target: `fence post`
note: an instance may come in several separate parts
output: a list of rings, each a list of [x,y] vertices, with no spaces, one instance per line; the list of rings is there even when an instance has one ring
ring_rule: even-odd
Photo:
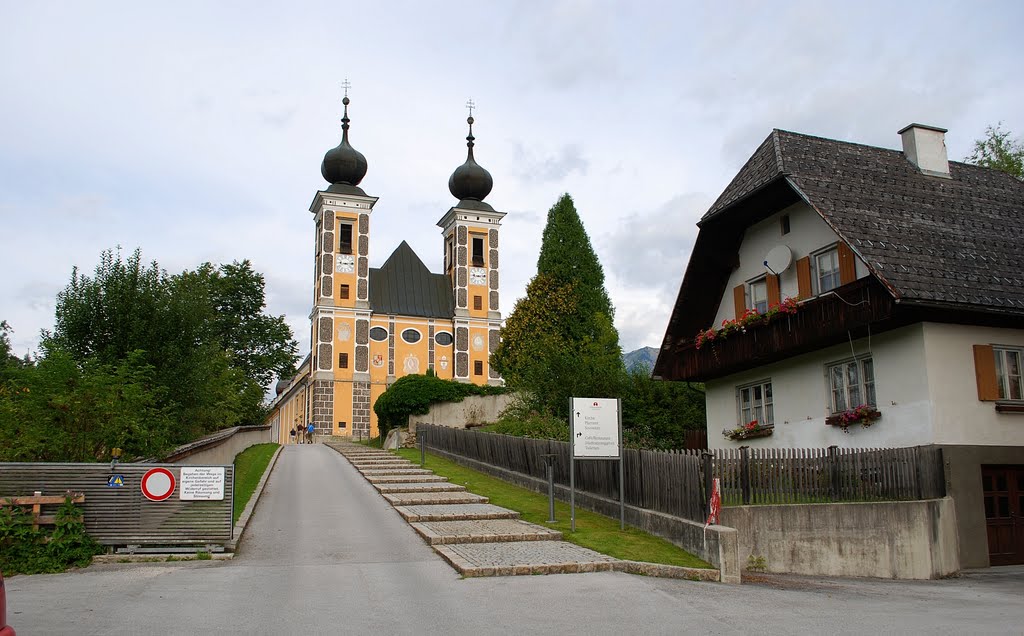
[[[832,445],[827,448],[827,455],[829,460],[830,478],[830,494],[833,500],[837,502],[840,498],[840,474],[837,453],[838,446]]]
[[[421,455],[421,468],[425,466],[425,446],[426,430],[422,428],[422,424],[417,427],[417,433]]]
[[[740,446],[741,456],[740,475],[742,498],[742,505],[750,505],[751,497],[750,470],[749,446]]]
[[[702,505],[702,509],[705,516],[710,513],[709,504],[712,495],[713,483],[713,466],[712,462],[713,456],[708,450],[703,450],[701,454],[703,476],[704,494]]]

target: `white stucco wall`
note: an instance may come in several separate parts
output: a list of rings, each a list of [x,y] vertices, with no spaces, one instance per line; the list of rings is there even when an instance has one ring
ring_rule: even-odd
[[[932,323],[924,323],[923,334],[926,347],[926,361],[933,420],[935,424],[935,444],[1010,445],[1024,446],[1024,414],[1012,413],[996,413],[994,402],[983,402],[978,399],[973,353],[973,346],[977,344],[1004,345],[1024,347],[1024,329],[1004,329]]]
[[[798,284],[795,264],[797,260],[837,241],[838,237],[813,209],[801,202],[787,208],[746,229],[739,251],[739,267],[732,272],[717,311],[713,326],[717,328],[724,320],[736,318],[733,300],[733,288],[767,272],[763,263],[769,251],[777,245],[787,245],[793,253],[793,262],[789,268],[780,274],[780,290],[782,299],[798,296]],[[786,214],[790,215],[790,232],[784,236],[781,232],[780,217]],[[857,259],[857,278],[867,276],[868,271],[864,263]]]
[[[706,395],[709,447],[727,448],[741,445],[796,448],[837,446],[847,448],[878,447],[898,447],[932,443],[935,438],[925,351],[924,327],[919,324],[878,335],[853,341],[853,348],[847,343],[706,383]],[[869,353],[873,357],[877,404],[882,417],[867,429],[853,425],[846,434],[840,428],[824,425],[825,418],[829,413],[829,388],[826,372],[827,365]],[[775,428],[772,436],[738,441],[727,440],[720,431],[738,426],[737,387],[769,378],[772,382]]]

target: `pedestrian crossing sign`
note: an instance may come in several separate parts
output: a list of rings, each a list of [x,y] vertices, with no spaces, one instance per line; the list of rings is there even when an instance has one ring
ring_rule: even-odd
[[[123,487],[124,485],[124,476],[120,474],[111,475],[108,479],[108,487],[114,488]]]

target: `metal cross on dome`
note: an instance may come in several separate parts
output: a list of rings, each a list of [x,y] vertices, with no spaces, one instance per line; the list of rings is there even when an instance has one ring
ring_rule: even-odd
[[[344,90],[344,96],[347,97],[348,91],[350,87],[351,89],[351,84],[347,78],[341,83],[341,86]]]
[[[476,105],[472,99],[470,99],[466,102],[466,106],[469,110],[469,116],[472,117],[473,111]]]

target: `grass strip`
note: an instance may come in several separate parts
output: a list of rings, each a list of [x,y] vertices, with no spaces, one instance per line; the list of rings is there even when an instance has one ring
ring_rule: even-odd
[[[266,443],[252,446],[235,456],[233,523],[236,523],[255,490],[270,461],[279,445],[275,443]]]
[[[546,496],[465,467],[444,458],[427,453],[425,466],[438,475],[447,477],[451,483],[463,485],[471,492],[489,498],[490,503],[519,512],[523,520],[562,532],[567,541],[619,559],[696,568],[711,568],[711,565],[670,542],[629,526],[620,531],[619,520],[576,507],[576,533],[571,532],[569,504],[555,499],[555,523],[548,523],[549,502]],[[416,449],[400,449],[397,454],[419,464],[420,451]]]

